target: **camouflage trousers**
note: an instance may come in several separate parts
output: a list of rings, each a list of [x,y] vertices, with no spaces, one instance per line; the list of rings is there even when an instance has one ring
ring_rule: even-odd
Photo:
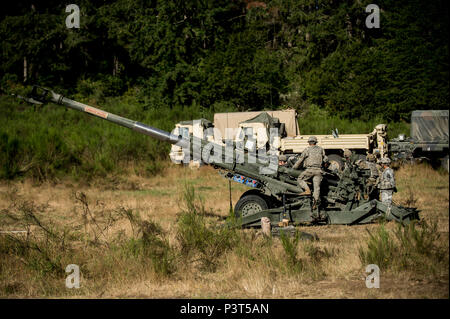
[[[319,200],[320,192],[320,185],[323,178],[322,175],[322,170],[319,168],[308,168],[300,174],[297,181],[299,186],[306,191],[311,190],[306,182],[306,181],[312,178],[313,182],[314,191],[313,193],[313,197],[316,201]]]
[[[377,186],[377,180],[375,178],[371,177],[370,176],[367,180],[367,182],[365,188],[366,192],[369,196],[373,193]]]
[[[392,204],[392,200],[393,190],[389,189],[390,190],[380,190],[381,198],[381,202],[389,206],[393,205]]]

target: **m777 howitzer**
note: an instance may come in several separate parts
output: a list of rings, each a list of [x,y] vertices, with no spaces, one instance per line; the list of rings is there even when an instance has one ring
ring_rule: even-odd
[[[351,166],[342,172],[336,173],[324,169],[324,177],[321,187],[321,204],[314,208],[311,197],[298,195],[303,191],[297,184],[296,179],[302,171],[279,166],[277,157],[250,153],[232,143],[224,145],[220,145],[213,142],[198,138],[192,135],[188,138],[167,132],[69,99],[48,89],[34,86],[31,95],[32,100],[42,103],[51,102],[89,114],[128,128],[162,141],[181,146],[190,158],[201,158],[203,162],[216,168],[222,176],[230,180],[241,183],[251,188],[240,197],[233,211],[243,227],[259,227],[263,217],[268,217],[273,226],[290,224],[296,225],[305,223],[326,224],[345,224],[349,225],[369,223],[379,218],[405,223],[418,218],[418,209],[410,208],[394,205],[389,207],[378,200],[377,188],[369,187],[370,170]]]

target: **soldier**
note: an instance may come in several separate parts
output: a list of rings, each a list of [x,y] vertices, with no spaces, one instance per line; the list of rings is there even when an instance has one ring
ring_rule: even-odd
[[[344,149],[343,156],[344,154],[344,158],[347,160],[351,160],[350,159],[352,155],[352,152],[348,149]]]
[[[279,155],[278,162],[279,160],[278,165],[281,166],[285,166],[287,163],[287,159],[286,155]]]
[[[381,162],[381,156],[379,152],[376,152],[372,154],[375,156],[375,160],[374,162],[380,176],[381,172],[382,174],[383,168]]]
[[[392,195],[396,188],[394,174],[393,170],[389,166],[391,162],[389,158],[385,157],[380,160],[381,166],[382,164],[383,170],[379,181],[378,188],[380,189],[381,197],[381,201],[389,207],[392,205]]]
[[[370,173],[371,173],[369,180],[376,181],[378,178],[381,167],[380,165],[380,170],[377,166],[376,162],[376,158],[374,154],[368,154],[365,160],[361,159],[357,160],[355,163],[359,168],[364,169],[370,169]]]
[[[371,175],[370,179],[374,180],[374,181],[378,179],[379,175],[379,171],[377,166],[376,163],[376,156],[373,154],[368,154],[366,157],[366,164],[369,169],[370,169]]]
[[[345,160],[344,164],[344,168],[350,168],[352,165],[353,159],[353,155],[352,151],[348,149],[344,149],[343,155]]]
[[[366,193],[370,195],[371,195],[376,188],[379,176],[379,171],[377,167],[376,160],[376,158],[374,154],[369,154],[366,156],[366,160],[358,160],[356,163],[360,169],[369,169],[370,171],[370,176],[367,180],[366,185]]]
[[[321,147],[317,145],[317,138],[315,136],[311,136],[308,140],[309,146],[302,153],[300,157],[297,161],[292,168],[297,170],[304,161],[305,172],[304,170],[298,178],[298,183],[300,187],[305,191],[298,195],[310,195],[311,191],[306,181],[313,177],[314,195],[313,193],[314,202],[313,209],[319,204],[320,189],[320,185],[322,180],[322,163],[329,161],[324,151]]]

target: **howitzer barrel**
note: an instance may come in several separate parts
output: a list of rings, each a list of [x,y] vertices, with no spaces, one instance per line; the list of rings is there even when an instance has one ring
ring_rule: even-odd
[[[37,103],[51,102],[86,113],[128,128],[151,137],[182,147],[187,153],[187,158],[200,159],[207,164],[258,180],[268,190],[274,194],[282,193],[286,191],[299,193],[302,189],[295,185],[281,181],[277,178],[278,168],[278,158],[273,156],[251,155],[245,153],[244,149],[240,149],[232,148],[231,152],[227,152],[225,146],[192,136],[188,139],[182,137],[151,126],[110,113],[102,110],[67,98],[48,89],[37,86],[34,86],[31,94],[32,100],[28,98],[28,102]],[[290,172],[290,175],[298,176],[298,172]],[[218,158],[215,157],[215,149],[219,150],[218,154]],[[261,163],[256,163],[257,158]]]
[[[189,145],[189,141],[166,131],[146,125],[137,121],[131,120],[102,110],[76,101],[67,98],[48,89],[37,86],[33,87],[32,95],[34,100],[44,103],[48,101],[74,109],[103,119],[128,128],[157,139],[184,147]]]

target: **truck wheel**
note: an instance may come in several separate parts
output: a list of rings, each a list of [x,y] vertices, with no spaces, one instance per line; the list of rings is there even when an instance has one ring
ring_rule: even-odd
[[[441,165],[448,173],[449,171],[449,155],[446,155],[445,157],[441,159]]]
[[[332,171],[342,171],[344,168],[344,161],[342,157],[340,155],[336,154],[331,154],[327,156],[330,164],[328,168],[329,169]]]
[[[268,204],[264,198],[258,195],[253,194],[249,195],[243,195],[235,205],[235,216],[239,218],[240,216],[245,217],[261,211],[268,209]]]

